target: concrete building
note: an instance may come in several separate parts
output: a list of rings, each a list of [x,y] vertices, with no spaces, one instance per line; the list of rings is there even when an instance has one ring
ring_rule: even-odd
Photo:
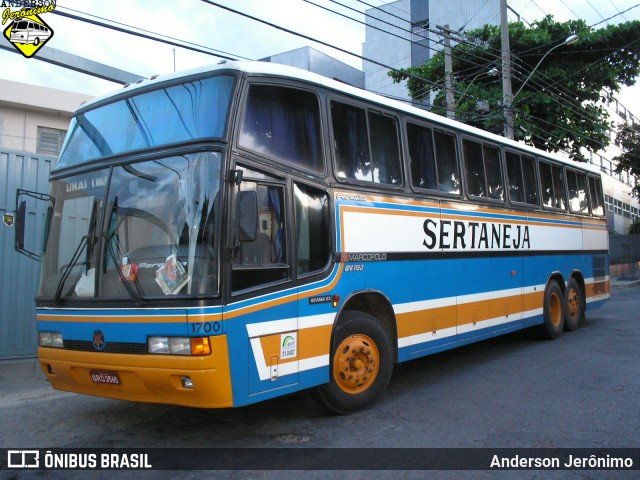
[[[424,64],[436,52],[443,48],[443,37],[437,34],[438,26],[448,25],[450,30],[464,32],[476,29],[488,24],[498,25],[500,21],[499,0],[398,0],[365,11],[366,19],[365,41],[363,45],[363,56],[397,69]],[[412,103],[404,83],[395,84],[387,74],[387,68],[364,61],[365,86],[368,90]]]
[[[90,99],[90,96],[0,79],[0,147],[4,149],[22,150],[27,152],[51,155],[57,155],[64,139],[72,114],[82,103]]]
[[[268,57],[260,60],[299,68],[363,89],[365,88],[364,73],[356,68],[338,60],[315,49],[310,47],[304,47]]]

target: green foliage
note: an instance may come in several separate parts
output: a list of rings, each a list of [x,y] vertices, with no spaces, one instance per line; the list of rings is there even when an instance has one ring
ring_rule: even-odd
[[[566,150],[579,159],[582,146],[597,151],[610,143],[609,132],[611,123],[602,101],[620,90],[621,85],[633,85],[640,72],[640,50],[638,46],[640,35],[640,21],[628,22],[596,30],[591,28],[581,19],[560,23],[548,16],[530,27],[518,22],[509,24],[510,44],[513,67],[512,89],[515,94],[524,85],[512,104],[515,112],[515,137],[544,150],[551,151]],[[487,25],[467,35],[475,41],[459,43],[452,50],[453,69],[455,80],[456,117],[461,121],[495,133],[501,133],[504,125],[501,76],[490,76],[485,73],[492,67],[501,68],[500,27]],[[431,87],[436,95],[431,111],[445,115],[444,90],[444,53],[440,50],[424,65],[388,73],[397,82],[406,80],[410,96],[421,101],[429,97]],[[544,55],[575,32],[580,40],[570,45],[561,45],[548,54],[527,83],[526,79]],[[478,100],[488,103],[491,111],[479,115],[476,106]]]
[[[640,124],[633,125],[622,125],[618,131],[616,140],[621,146],[624,151],[624,153],[614,158],[618,163],[616,170],[618,172],[626,171],[636,176],[636,183],[633,188],[632,194],[640,199],[640,185],[637,180],[640,179]]]
[[[631,235],[640,235],[640,218],[637,218],[629,227],[627,232]]]

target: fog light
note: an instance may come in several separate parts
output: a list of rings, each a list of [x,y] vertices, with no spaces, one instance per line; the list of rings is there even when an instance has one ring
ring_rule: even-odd
[[[182,376],[181,378],[182,386],[185,388],[194,388],[194,386],[191,378],[187,376]]]

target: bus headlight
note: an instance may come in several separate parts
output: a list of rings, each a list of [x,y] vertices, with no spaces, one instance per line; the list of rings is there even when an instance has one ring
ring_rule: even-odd
[[[39,346],[43,347],[64,348],[62,334],[58,332],[39,332]]]
[[[192,338],[188,337],[171,337],[155,336],[148,338],[148,352],[152,354],[188,355],[209,355],[211,351],[209,339],[205,337]]]

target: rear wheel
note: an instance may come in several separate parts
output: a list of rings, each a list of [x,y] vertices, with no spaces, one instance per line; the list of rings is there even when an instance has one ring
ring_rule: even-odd
[[[347,414],[369,407],[384,392],[391,378],[393,367],[393,355],[389,335],[375,317],[362,312],[347,312],[340,322],[335,332],[331,355],[330,374],[330,382],[318,387],[317,391],[320,401],[329,409],[340,414]]]
[[[545,290],[543,310],[543,315],[544,321],[540,328],[540,332],[543,337],[549,339],[554,339],[558,337],[562,334],[564,327],[563,298],[562,291],[556,280],[550,280]]]
[[[568,331],[574,331],[579,327],[584,315],[584,305],[582,292],[576,280],[572,277],[568,283],[564,298],[564,316],[565,322],[564,329]]]

